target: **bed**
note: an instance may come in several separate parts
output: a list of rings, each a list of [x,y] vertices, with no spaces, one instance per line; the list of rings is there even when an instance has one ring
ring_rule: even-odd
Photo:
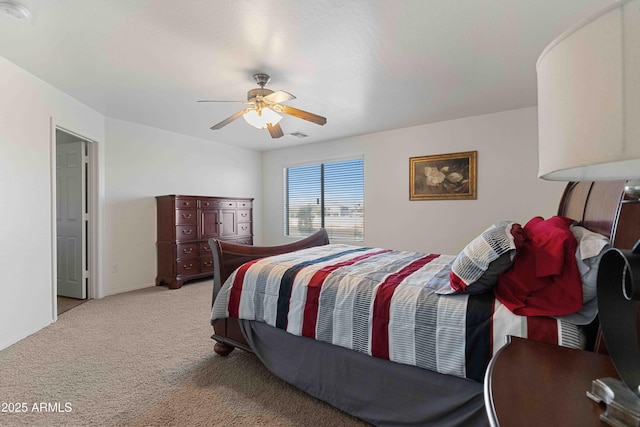
[[[481,271],[468,271],[468,248],[455,256],[410,253],[330,244],[324,229],[294,244],[266,247],[236,245],[211,239],[210,244],[214,254],[214,288],[212,318],[216,353],[226,355],[236,347],[255,353],[266,367],[276,375],[306,392],[374,425],[486,426],[488,422],[484,407],[482,378],[488,361],[503,344],[504,335],[522,336],[590,350],[602,348],[596,320],[577,327],[572,315],[547,316],[545,303],[522,308],[508,291],[498,299],[499,289],[515,288],[507,278],[515,269],[514,260],[523,260],[520,224],[497,222],[467,246],[484,248]],[[569,218],[585,230],[607,238],[617,248],[630,248],[640,238],[640,204],[624,199],[623,182],[571,182],[564,191],[558,210],[558,218]],[[499,264],[501,268],[496,288],[481,289],[485,284],[479,278]],[[382,277],[372,285],[381,296],[362,295],[362,282],[372,282],[363,269]],[[356,291],[328,291],[333,285],[328,278],[334,278],[333,282],[348,282]],[[443,327],[433,330],[427,320],[424,327],[416,318],[436,316]],[[427,291],[405,286],[414,276],[416,283],[429,283],[428,297],[420,297]],[[319,289],[323,289],[323,301],[332,300],[328,316],[322,317],[323,307],[319,302]],[[288,282],[285,291],[265,292],[275,282]],[[353,332],[362,326],[358,317],[364,317],[370,328],[361,336]],[[439,307],[434,315],[422,316],[423,306],[435,306]],[[575,301],[568,298],[559,309],[575,310]],[[413,306],[396,296],[402,292],[418,304]],[[274,299],[273,309],[262,308],[264,299]],[[542,222],[532,220],[523,227],[529,231]],[[458,318],[465,318],[462,331],[457,331],[455,323]],[[344,315],[344,306],[354,308],[354,315]],[[408,317],[401,311],[406,305],[413,317]],[[299,279],[306,283],[303,288],[292,284]],[[529,314],[517,315],[510,312],[512,308]],[[500,313],[516,323],[505,323]],[[581,244],[577,242],[568,248],[573,251]],[[278,280],[269,279],[279,270]],[[400,338],[387,331],[398,330]],[[544,324],[539,331],[531,325]],[[404,328],[404,318],[412,327]],[[430,337],[423,344],[421,335]],[[345,273],[335,280],[337,271]],[[475,322],[469,331],[470,318]],[[498,251],[496,239],[502,242]],[[374,259],[378,264],[365,264]]]

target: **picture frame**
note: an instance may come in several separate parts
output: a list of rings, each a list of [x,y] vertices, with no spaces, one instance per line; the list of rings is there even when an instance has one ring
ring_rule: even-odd
[[[477,151],[463,152],[415,157],[411,157],[409,166],[410,176],[410,201],[423,200],[477,200]]]

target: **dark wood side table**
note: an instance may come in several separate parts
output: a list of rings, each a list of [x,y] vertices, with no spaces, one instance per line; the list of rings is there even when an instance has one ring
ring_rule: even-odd
[[[591,390],[591,381],[597,378],[608,377],[619,378],[608,356],[509,336],[509,343],[498,352],[490,363],[485,377],[484,390],[485,404],[490,423],[494,426],[508,427],[543,426],[607,426],[598,418],[606,409],[587,397],[586,392]]]

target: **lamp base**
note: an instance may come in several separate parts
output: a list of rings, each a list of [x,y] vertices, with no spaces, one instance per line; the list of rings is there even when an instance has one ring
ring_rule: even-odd
[[[634,393],[620,380],[612,378],[601,378],[592,381],[592,390],[586,392],[587,396],[599,404],[603,402],[606,406],[606,410],[599,418],[604,422],[615,427],[640,427],[640,397]]]

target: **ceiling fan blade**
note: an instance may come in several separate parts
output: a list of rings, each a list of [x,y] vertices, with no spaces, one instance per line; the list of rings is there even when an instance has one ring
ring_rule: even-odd
[[[264,97],[263,100],[267,101],[267,103],[280,103],[288,101],[296,98],[295,96],[287,92],[283,91],[276,91]]]
[[[277,111],[305,120],[312,122],[319,125],[323,125],[326,124],[327,118],[311,113],[298,109],[285,105],[278,105],[277,108],[273,108]]]
[[[237,119],[251,109],[244,109],[227,118],[211,127],[210,129],[212,130],[216,130],[220,129],[233,121]]]
[[[270,123],[267,123],[267,128],[272,138],[279,138],[283,136],[284,134],[279,124],[277,122],[274,126]]]

